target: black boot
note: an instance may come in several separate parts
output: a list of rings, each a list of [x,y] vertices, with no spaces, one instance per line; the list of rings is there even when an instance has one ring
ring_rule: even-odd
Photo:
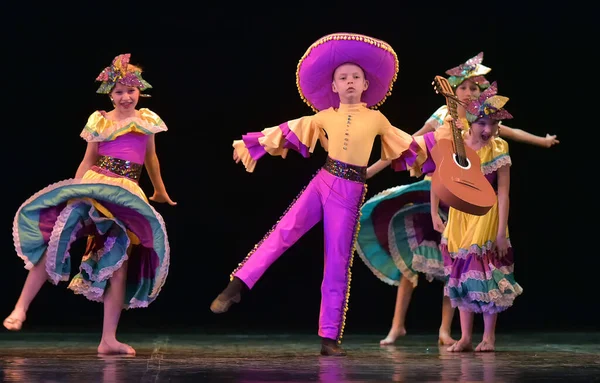
[[[223,291],[211,304],[210,308],[213,313],[223,313],[227,311],[234,303],[239,303],[241,300],[241,294],[249,289],[239,278],[235,277],[234,278]]]
[[[339,345],[337,341],[332,339],[326,338],[322,338],[321,355],[330,356],[345,356],[346,354],[345,350]]]

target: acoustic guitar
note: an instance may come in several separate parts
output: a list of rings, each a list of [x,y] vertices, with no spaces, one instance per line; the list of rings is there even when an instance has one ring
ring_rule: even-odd
[[[469,214],[480,216],[486,214],[496,202],[496,193],[482,172],[480,158],[474,150],[464,144],[462,133],[455,122],[458,118],[457,106],[463,103],[455,96],[452,88],[447,79],[441,76],[436,76],[433,83],[435,91],[445,97],[449,112],[453,119],[450,123],[451,127],[452,139],[440,139],[431,150],[431,156],[437,166],[432,176],[432,189],[443,202],[456,209]]]

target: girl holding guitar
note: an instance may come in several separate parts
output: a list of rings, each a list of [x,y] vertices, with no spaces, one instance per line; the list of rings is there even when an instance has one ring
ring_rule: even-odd
[[[522,288],[514,279],[513,253],[507,228],[509,209],[510,167],[511,163],[507,142],[498,137],[499,122],[513,117],[503,108],[508,98],[497,95],[497,87],[494,83],[466,107],[466,121],[459,118],[455,124],[468,128],[462,130],[465,144],[476,152],[481,162],[481,170],[496,192],[496,202],[485,215],[474,215],[450,208],[445,226],[438,212],[438,198],[431,188],[431,212],[433,225],[436,230],[442,232],[441,249],[443,255],[446,281],[443,294],[450,298],[453,307],[459,307],[462,336],[460,340],[448,348],[449,352],[472,351],[472,330],[474,313],[482,313],[484,321],[484,332],[482,341],[474,351],[493,351],[495,347],[495,330],[497,314],[511,306],[515,298],[522,293]],[[426,134],[434,137],[434,132]]]
[[[397,186],[386,190],[369,199],[362,207],[361,228],[357,240],[357,249],[362,260],[379,279],[391,285],[397,285],[398,289],[392,326],[387,336],[379,342],[383,345],[393,344],[398,337],[406,335],[405,318],[413,291],[417,284],[420,273],[428,280],[444,280],[444,268],[442,255],[438,247],[440,243],[440,233],[434,230],[430,217],[430,195],[431,179],[428,174],[424,179],[413,184]],[[482,64],[483,52],[445,73],[449,75],[448,81],[451,85],[457,98],[464,102],[477,98],[490,84],[484,76],[492,70]],[[537,136],[499,124],[500,137],[544,147],[550,147],[558,143],[555,135]],[[454,310],[448,297],[444,297],[442,305],[442,319],[439,331],[439,344],[450,345],[455,342],[450,335]],[[448,115],[448,108],[446,104],[437,110],[413,136],[421,136],[429,132],[433,132],[441,126]],[[367,168],[367,178],[371,177],[389,165],[390,161],[381,160]],[[466,109],[459,104],[457,110],[459,117],[466,118]],[[442,203],[439,210],[444,217],[448,211],[448,207]]]

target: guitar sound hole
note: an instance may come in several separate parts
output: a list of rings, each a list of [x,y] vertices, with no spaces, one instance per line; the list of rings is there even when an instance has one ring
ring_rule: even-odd
[[[461,156],[455,153],[453,155],[454,162],[460,167],[464,169],[469,169],[471,166],[471,164],[467,157]]]

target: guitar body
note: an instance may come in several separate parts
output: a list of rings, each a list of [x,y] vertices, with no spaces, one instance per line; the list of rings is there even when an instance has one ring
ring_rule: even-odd
[[[465,166],[460,166],[456,159],[456,152],[452,140],[441,138],[431,150],[431,156],[437,166],[432,176],[432,189],[443,202],[456,209],[469,214],[480,216],[485,215],[497,201],[497,197],[493,188],[481,171],[481,163],[479,157],[475,151],[467,146],[463,147],[469,163]]]

